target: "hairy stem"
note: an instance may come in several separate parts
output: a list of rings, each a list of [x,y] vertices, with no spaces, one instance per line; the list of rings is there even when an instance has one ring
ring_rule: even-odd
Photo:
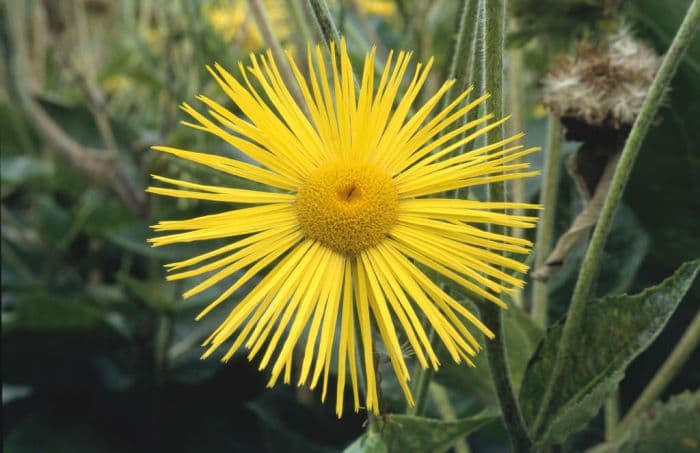
[[[323,39],[327,46],[329,46],[331,42],[340,43],[340,36],[329,10],[327,3],[323,0],[307,0],[307,3],[315,19],[315,23],[317,27],[317,32]]]
[[[574,338],[578,335],[585,306],[590,296],[593,283],[598,272],[604,244],[612,225],[613,216],[621,198],[642,143],[651,122],[661,102],[665,91],[700,22],[700,0],[693,0],[656,75],[625,144],[598,222],[594,230],[590,244],[586,252],[575,287],[559,346],[556,360],[545,391],[539,411],[532,428],[533,433],[538,434],[542,429],[542,423],[551,405],[554,388],[563,375],[565,359],[570,353]]]
[[[434,372],[433,368],[423,368],[420,363],[416,363],[415,374],[415,387],[413,388],[415,405],[412,407],[407,406],[407,413],[418,416],[423,415],[427,401],[428,391]],[[434,329],[430,329],[429,336],[429,341],[434,350],[436,348],[437,336]]]
[[[442,385],[432,385],[430,388],[430,392],[440,417],[444,420],[457,420],[457,415],[456,411],[451,401],[447,391]],[[454,443],[452,447],[456,453],[470,453],[470,449],[465,437],[463,437]]]
[[[172,324],[171,315],[167,313],[158,313],[156,319],[156,327],[153,336],[154,347],[153,354],[153,366],[154,380],[157,385],[162,385],[164,380],[164,373],[167,362],[167,351],[171,336]]]
[[[454,45],[449,72],[447,79],[455,79],[456,83],[448,92],[443,100],[443,108],[448,105],[469,86],[471,76],[470,71],[474,57],[474,42],[478,26],[477,20],[478,0],[462,0],[458,28]]]
[[[508,432],[513,452],[527,452],[531,445],[513,389],[506,353],[501,309],[494,304],[485,302],[481,309],[482,321],[493,330],[496,335],[495,340],[485,342],[489,366],[505,425]],[[503,96],[503,63],[506,4],[506,0],[482,0],[484,27],[484,87],[492,93],[490,107],[496,119],[503,118],[504,101]],[[488,201],[500,202],[505,200],[505,187],[503,182],[488,184]],[[503,125],[490,131],[487,136],[488,143],[495,143],[503,139],[504,129]],[[497,233],[503,233],[504,227],[491,225],[490,230]]]
[[[615,432],[616,437],[623,433],[635,419],[655,401],[678,373],[700,342],[700,311],[699,311],[670,355],[663,364],[627,413],[622,421],[618,426]]]
[[[478,0],[463,0],[460,9],[460,17],[451,60],[450,70],[447,79],[455,79],[456,83],[446,94],[442,104],[444,108],[466,89],[469,83],[469,70],[471,61],[475,59],[473,41],[475,33],[478,28],[477,17]],[[415,404],[413,408],[407,408],[407,412],[414,415],[422,415],[424,410],[430,382],[434,373],[433,369],[420,367],[420,364],[416,364],[414,394],[415,392]],[[432,329],[430,335],[430,342],[435,350],[437,336]],[[465,117],[458,121],[455,127],[459,127],[466,123],[466,114]],[[455,196],[465,195],[455,191]]]
[[[544,172],[539,202],[544,208],[537,229],[535,247],[535,262],[534,269],[538,269],[543,266],[552,248],[553,239],[554,223],[561,166],[561,131],[560,122],[551,112],[548,118],[547,139],[545,153]],[[548,296],[548,287],[546,282],[534,280],[532,302],[532,317],[541,327],[546,328],[547,324]]]

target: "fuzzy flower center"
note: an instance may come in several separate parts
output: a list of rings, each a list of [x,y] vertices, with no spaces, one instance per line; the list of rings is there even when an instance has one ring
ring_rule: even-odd
[[[323,165],[313,172],[299,189],[296,201],[296,208],[299,221],[308,238],[317,240],[331,249],[344,254],[355,254],[380,242],[396,221],[398,205],[398,194],[389,175],[376,166],[363,162],[339,160]]]

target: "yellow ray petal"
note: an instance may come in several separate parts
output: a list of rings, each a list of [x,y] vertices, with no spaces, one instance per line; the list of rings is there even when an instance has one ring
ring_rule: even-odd
[[[365,367],[365,373],[366,393],[365,398],[366,409],[378,415],[379,413],[379,406],[375,368],[374,349],[371,330],[370,312],[367,287],[365,276],[358,270],[359,266],[359,261],[356,257],[352,262],[352,272],[354,281],[355,297],[361,343]]]
[[[356,413],[359,409],[359,399],[354,342],[355,326],[353,312],[354,303],[353,298],[351,267],[348,259],[344,259],[343,292],[341,300],[342,309],[340,337],[338,355],[338,376],[336,398],[336,413],[339,418],[343,414],[343,408],[344,392],[346,376],[346,361],[349,362],[354,401],[354,409]]]
[[[163,146],[153,146],[151,149],[176,156],[217,170],[234,176],[246,179],[262,184],[275,187],[286,190],[296,189],[297,185],[282,176],[260,167],[233,159],[215,155]]]

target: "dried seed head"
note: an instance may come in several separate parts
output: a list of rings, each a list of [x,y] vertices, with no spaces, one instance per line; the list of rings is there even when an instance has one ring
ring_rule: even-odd
[[[589,125],[611,127],[615,129],[631,125],[639,112],[647,92],[661,61],[661,57],[656,54],[653,49],[633,37],[628,28],[623,27],[619,32],[611,36],[604,42],[594,46],[583,43],[579,45],[577,58],[561,58],[544,81],[544,102],[557,116],[579,119]]]

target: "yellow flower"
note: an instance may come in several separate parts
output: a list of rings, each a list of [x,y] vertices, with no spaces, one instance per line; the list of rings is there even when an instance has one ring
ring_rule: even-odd
[[[360,0],[359,3],[360,7],[365,13],[384,17],[389,18],[394,16],[396,12],[396,4],[394,1],[386,0]]]
[[[246,2],[242,0],[229,0],[222,2],[202,5],[202,9],[205,17],[215,32],[226,42],[235,42],[242,48],[248,50],[256,50],[261,48],[263,44],[262,36]],[[284,42],[288,39],[291,33],[287,11],[279,1],[271,0],[264,0],[263,3],[277,37]]]
[[[259,370],[270,369],[270,387],[282,376],[285,383],[291,382],[293,367],[298,374],[297,383],[315,388],[322,378],[322,397],[324,401],[332,361],[338,368],[336,413],[341,416],[347,375],[352,386],[355,411],[359,410],[358,366],[364,366],[366,381],[365,408],[379,412],[374,341],[381,340],[409,404],[414,403],[408,385],[410,377],[398,335],[401,330],[421,366],[438,369],[440,363],[426,331],[431,327],[454,362],[468,362],[481,346],[464,321],[491,339],[494,335],[480,320],[424,273],[428,268],[457,283],[478,297],[504,307],[499,294],[510,294],[524,283],[512,274],[526,272],[527,266],[500,253],[528,254],[530,241],[486,231],[485,224],[524,228],[533,227],[536,217],[508,215],[504,210],[537,207],[529,204],[441,198],[443,192],[460,188],[536,175],[517,159],[538,150],[514,144],[523,133],[458,155],[454,152],[507,121],[489,114],[458,127],[458,121],[487,98],[487,94],[467,103],[468,89],[442,110],[435,109],[455,81],[447,81],[424,105],[412,107],[433,63],[417,66],[403,97],[397,96],[412,54],[390,55],[380,81],[374,82],[374,51],[366,55],[358,90],[344,40],[338,53],[332,46],[330,68],[319,46],[308,50],[309,77],[304,77],[291,56],[287,54],[304,104],[295,101],[271,54],[252,56],[249,68],[239,62],[240,80],[217,64],[208,71],[241,112],[237,115],[206,96],[197,97],[208,107],[208,117],[186,104],[182,107],[194,120],[186,125],[219,137],[245,156],[245,160],[167,147],[154,148],[257,184],[261,190],[212,186],[155,176],[156,180],[179,188],[151,187],[148,192],[168,196],[222,202],[228,210],[192,219],[162,221],[153,227],[157,232],[175,232],[151,239],[154,246],[226,238],[231,242],[205,254],[168,265],[169,281],[210,274],[183,295],[189,298],[230,277],[230,286],[199,315],[198,319],[231,297],[256,275],[262,276],[205,342],[205,358],[226,342],[225,362],[244,345],[250,361],[259,357]]]

